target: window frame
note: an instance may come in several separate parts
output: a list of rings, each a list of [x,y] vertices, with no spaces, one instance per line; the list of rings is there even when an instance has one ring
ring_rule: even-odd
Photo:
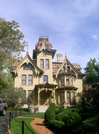
[[[30,101],[33,99],[33,90],[28,90],[28,103],[29,101],[29,91],[32,91],[32,97]]]
[[[64,86],[64,77],[61,77],[61,86]]]
[[[42,69],[44,69],[44,63],[44,59],[40,59],[40,68]],[[43,63],[41,62],[42,60],[43,62]],[[42,67],[43,64],[43,68]]]
[[[71,103],[71,92],[69,91],[67,91],[67,103]],[[69,96],[68,98],[68,94],[69,92]],[[69,101],[68,102],[68,100],[69,100]]]
[[[31,75],[28,75],[28,85],[33,85],[33,80],[33,75],[29,74]],[[29,77],[30,76],[32,76],[32,79],[30,80]],[[29,84],[29,81],[31,81],[32,83],[32,84]]]
[[[70,85],[70,82],[69,82],[69,76],[66,76],[66,85]],[[67,83],[68,82],[68,84]],[[68,78],[68,79],[67,78]],[[68,81],[67,81],[68,80]]]
[[[24,73],[22,76],[22,85],[26,85],[26,75]],[[23,79],[23,76],[25,76],[25,79]],[[23,81],[25,81],[25,84],[23,84]]]
[[[48,76],[46,75],[44,75],[43,78],[43,83],[45,84],[47,81],[48,83]],[[47,80],[46,82],[44,82],[44,77],[46,76]]]
[[[46,59],[46,69],[49,69],[49,59]],[[47,62],[48,60],[48,64]],[[48,66],[48,67],[47,68],[47,66]]]

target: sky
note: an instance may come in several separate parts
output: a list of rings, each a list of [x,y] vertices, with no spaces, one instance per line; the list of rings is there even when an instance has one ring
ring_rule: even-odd
[[[57,54],[62,52],[63,56],[63,62],[65,58],[65,53],[67,53],[67,57],[70,62],[79,64],[82,68],[82,72],[84,73],[84,69],[86,66],[88,61],[90,61],[90,58],[96,58],[98,61],[99,55],[99,0],[0,0],[0,16],[1,18],[5,18],[6,21],[10,21],[14,20],[19,23],[20,27],[19,26],[20,31],[24,34],[24,40],[28,42],[28,46],[29,54],[32,58],[33,53],[33,49],[35,49],[35,44],[39,41],[39,37],[44,35],[49,37],[49,41],[52,45],[54,47],[52,48],[57,50],[53,62],[57,62]],[[23,58],[26,54],[26,52],[22,53]],[[27,48],[25,48],[25,51],[27,51]]]

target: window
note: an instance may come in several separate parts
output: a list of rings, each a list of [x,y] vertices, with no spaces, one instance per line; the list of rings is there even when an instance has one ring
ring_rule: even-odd
[[[44,75],[43,78],[44,83],[48,82],[48,76],[46,75]]]
[[[28,101],[32,100],[32,90],[29,90],[28,93]]]
[[[72,99],[75,104],[75,92],[73,92],[72,95]]]
[[[24,64],[23,66],[23,70],[32,70],[32,66],[30,64],[28,65]]]
[[[43,55],[46,55],[46,52],[44,50]]]
[[[40,61],[40,66],[42,70],[44,67],[44,60],[42,58]]]
[[[33,77],[34,76],[30,75],[28,77],[28,84],[31,85],[33,84]]]
[[[71,71],[70,70],[69,66],[68,68],[67,66],[67,72]]]
[[[25,95],[26,98],[26,90],[23,90],[23,91]]]
[[[70,91],[67,91],[67,103],[70,103],[71,99],[70,98]]]
[[[69,77],[66,77],[66,85],[69,85]]]
[[[63,103],[64,101],[64,92],[60,92],[60,103]]]
[[[46,69],[49,69],[49,59],[46,59]]]
[[[64,77],[62,77],[61,80],[61,84],[63,87],[64,83]]]
[[[25,85],[26,85],[26,75],[22,75],[22,84]]]
[[[65,67],[63,65],[63,72],[65,72]]]

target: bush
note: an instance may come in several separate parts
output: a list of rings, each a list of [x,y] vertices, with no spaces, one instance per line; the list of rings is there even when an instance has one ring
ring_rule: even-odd
[[[61,133],[59,132],[64,133],[64,129],[65,123],[61,121],[53,120],[51,122],[51,128],[56,132]]]
[[[83,133],[82,124],[82,120],[80,116],[76,113],[72,112],[70,112],[68,113],[62,117],[62,120],[65,124],[65,131],[68,131],[66,132],[74,134],[79,133]]]
[[[87,119],[96,115],[96,113],[89,113],[91,114],[87,113],[79,113],[79,114],[81,117],[83,121]]]
[[[60,112],[60,113],[56,115],[55,119],[59,121],[62,121],[62,118],[67,114],[71,112],[68,110],[63,110],[63,112]]]
[[[57,114],[58,114],[66,110],[65,108],[60,108],[62,109],[57,110]]]
[[[49,107],[53,107],[52,108],[55,114],[57,113],[57,109],[55,103],[51,103]]]
[[[99,114],[96,115],[96,116],[89,118],[83,121],[83,127],[85,132],[91,131],[93,128],[97,126],[98,123],[99,125]]]
[[[53,108],[49,106],[49,107],[46,111],[44,115],[45,122],[48,127],[50,127],[51,121],[54,120],[55,120],[55,113],[53,109],[51,109]]]

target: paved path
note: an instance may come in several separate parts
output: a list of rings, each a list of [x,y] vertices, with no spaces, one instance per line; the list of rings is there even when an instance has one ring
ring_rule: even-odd
[[[9,114],[7,112],[6,116],[4,116],[0,115],[0,134],[9,134],[8,131],[8,124]]]

